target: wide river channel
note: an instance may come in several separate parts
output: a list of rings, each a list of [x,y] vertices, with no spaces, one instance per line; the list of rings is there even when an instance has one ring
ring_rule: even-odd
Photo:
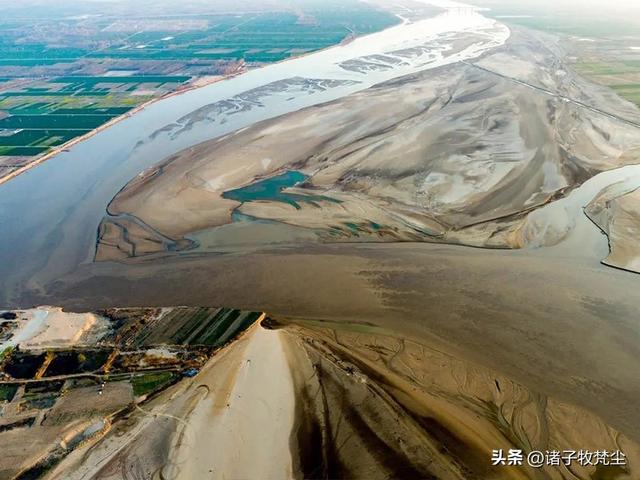
[[[503,44],[509,36],[508,28],[476,13],[452,8],[439,16],[415,22],[405,22],[389,29],[302,57],[252,70],[242,75],[160,100],[0,186],[0,306],[13,307],[26,291],[42,291],[45,285],[76,269],[78,265],[92,261],[97,228],[109,202],[124,185],[139,173],[180,150],[269,118],[338,98],[400,76],[472,58]],[[455,36],[473,34],[476,42],[458,52],[451,49]]]

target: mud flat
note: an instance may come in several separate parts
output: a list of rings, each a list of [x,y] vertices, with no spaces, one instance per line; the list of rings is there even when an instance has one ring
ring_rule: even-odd
[[[34,289],[71,271],[84,262],[91,261],[95,254],[95,236],[107,204],[127,182],[165,157],[213,137],[224,135],[262,120],[342,97],[382,81],[479,56],[484,52],[502,44],[510,34],[507,27],[479,15],[461,15],[453,10],[445,15],[404,23],[385,31],[359,38],[349,43],[286,62],[272,65],[153,103],[144,109],[21,175],[0,186],[0,222],[5,233],[0,239],[0,266],[4,273],[0,281],[0,304],[15,307],[23,291]],[[451,42],[470,34],[476,40],[470,44]],[[353,65],[368,66],[354,70]]]
[[[527,229],[529,215],[538,215],[537,223],[548,221],[546,208],[601,173],[640,162],[640,128],[606,113],[631,106],[621,99],[615,102],[565,68],[556,46],[528,31],[515,31],[504,46],[484,54],[477,64],[459,63],[396,79],[332,102],[262,122],[227,136],[198,145],[173,156],[128,184],[110,203],[104,225],[125,214],[147,226],[141,238],[149,238],[155,231],[173,239],[193,240],[194,252],[216,251],[218,228],[224,227],[227,234],[238,227],[238,237],[248,235],[246,223],[258,220],[253,237],[265,233],[264,222],[287,229],[306,230],[317,242],[426,241],[499,248],[515,248],[560,242],[551,229]],[[278,183],[277,194],[252,196],[248,192],[268,187],[269,181]],[[587,91],[596,107],[588,107],[571,96]],[[453,41],[463,49],[477,40],[471,33]],[[113,259],[99,243],[98,259]],[[278,179],[295,175],[299,180],[284,184]],[[504,77],[505,64],[511,66],[514,78]],[[166,245],[159,244],[152,253],[167,252]],[[138,242],[134,231],[127,238],[134,245]],[[270,234],[264,234],[262,244],[271,244]]]
[[[593,474],[635,479],[640,447],[637,439],[617,431],[591,412],[532,390],[503,375],[458,358],[428,344],[363,322],[355,324],[317,321],[268,322],[255,326],[211,361],[195,379],[174,386],[122,421],[100,442],[89,448],[77,449],[45,478],[117,478],[123,469],[179,479],[209,476],[216,478],[354,478],[533,479],[593,478]],[[546,451],[574,449],[575,444],[590,450],[624,451],[627,465],[554,467],[491,467],[491,451],[496,448]]]
[[[347,244],[274,248],[251,253],[167,258],[163,261],[124,265],[104,262],[61,280],[50,294],[75,310],[83,310],[85,306],[115,302],[125,305],[171,305],[180,300],[194,305],[221,304],[266,311],[279,319],[331,321],[337,323],[366,323],[445,351],[462,360],[482,366],[512,379],[520,385],[592,412],[615,429],[636,439],[640,412],[633,407],[640,385],[634,372],[640,367],[637,283],[635,274],[609,268],[585,258],[546,255],[542,249],[517,251],[472,249],[456,245],[415,244]]]
[[[640,233],[640,186],[634,187],[629,192],[629,185],[621,184],[614,184],[602,191],[587,207],[585,211],[589,217],[608,237],[609,241],[610,253],[602,262],[608,265],[635,272],[640,274],[640,250],[638,246],[638,240]]]
[[[78,449],[52,472],[51,477],[119,478],[124,470],[146,475],[185,477],[215,474],[217,467],[242,477],[259,471],[303,477],[340,477],[363,471],[367,478],[608,478],[632,479],[638,476],[640,333],[636,274],[600,265],[607,242],[581,209],[637,162],[640,140],[636,127],[611,115],[609,108],[631,108],[619,98],[612,104],[564,66],[558,46],[519,30],[500,49],[505,31],[472,15],[465,32],[440,30],[435,53],[413,27],[393,48],[365,50],[332,64],[333,79],[362,83],[288,80],[259,91],[238,87],[226,109],[218,101],[199,107],[141,141],[137,148],[148,153],[168,139],[176,139],[164,161],[130,181],[120,192],[104,187],[89,209],[69,210],[63,237],[48,231],[48,250],[22,273],[2,281],[11,288],[3,296],[21,304],[60,304],[75,311],[120,306],[222,305],[269,313],[268,330],[252,329],[213,358],[195,378],[181,381],[137,409],[92,448]],[[567,470],[489,469],[490,449],[622,449],[629,459],[627,466]],[[253,101],[252,115],[278,103],[289,87],[307,99],[332,101],[249,126],[246,106]],[[199,144],[185,140],[204,137],[198,126],[214,124],[227,121],[216,133],[242,125],[242,130]],[[4,241],[20,251],[13,265],[39,244],[20,245],[11,234]],[[265,432],[278,456],[270,464],[264,455]],[[574,95],[579,89],[592,98],[589,107]],[[206,449],[212,431],[220,456]],[[63,241],[79,229],[85,234],[67,246]],[[251,452],[249,461],[233,454],[243,446]],[[262,366],[274,364],[276,379]]]

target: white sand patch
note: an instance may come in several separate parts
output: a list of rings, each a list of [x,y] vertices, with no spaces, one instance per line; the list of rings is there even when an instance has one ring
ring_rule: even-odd
[[[60,308],[42,307],[34,311],[34,315],[39,318],[43,317],[40,323],[40,328],[35,335],[22,341],[23,346],[29,348],[49,346],[71,346],[76,344],[95,327],[97,327],[101,319],[97,315],[90,313],[79,314],[63,312]]]
[[[102,75],[105,77],[113,77],[130,76],[138,73],[138,70],[109,70]]]
[[[18,318],[16,319],[17,327],[13,332],[13,336],[7,341],[3,342],[0,348],[2,350],[9,347],[14,347],[28,341],[40,333],[44,328],[44,323],[47,316],[47,312],[43,310],[37,309],[32,311],[22,312],[15,312],[18,314]]]
[[[214,192],[221,192],[226,190],[237,184],[237,179],[242,176],[242,174],[248,170],[251,171],[251,164],[249,164],[231,171],[225,174],[219,175],[205,181],[205,189]]]
[[[144,367],[149,366],[153,366],[157,360],[169,361],[177,359],[177,353],[172,351],[167,348],[154,348],[152,349],[145,350],[145,354],[144,358],[140,362],[140,366]]]
[[[292,460],[290,450],[290,437],[294,421],[295,401],[293,381],[284,352],[280,332],[254,327],[246,349],[236,361],[240,363],[236,370],[225,365],[224,371],[217,371],[215,376],[236,375],[229,389],[223,388],[212,390],[209,398],[198,405],[189,421],[190,432],[195,438],[207,441],[195,441],[187,447],[189,452],[175,452],[175,458],[189,459],[180,466],[179,479],[205,478],[266,479],[292,478]]]
[[[130,95],[135,96],[152,96],[156,94],[156,91],[154,90],[136,90],[132,92],[130,92]]]
[[[148,356],[160,358],[165,358],[169,359],[177,357],[177,353],[170,350],[166,348],[154,348],[152,349],[145,350],[146,355]]]
[[[108,321],[92,313],[86,313],[80,314],[63,312],[61,308],[40,307],[35,309],[16,312],[19,316],[16,320],[18,325],[12,338],[0,345],[0,349],[19,345],[25,348],[64,347],[75,345],[88,335],[95,333],[96,337],[102,336],[108,329]]]

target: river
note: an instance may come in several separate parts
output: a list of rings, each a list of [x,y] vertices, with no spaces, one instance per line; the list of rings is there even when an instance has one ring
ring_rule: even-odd
[[[416,243],[316,245],[312,248],[294,247],[273,248],[250,255],[185,255],[135,263],[92,263],[97,229],[109,201],[135,175],[181,149],[271,117],[330,100],[409,73],[475,57],[506,42],[509,30],[481,16],[454,9],[439,17],[397,27],[314,54],[264,68],[158,102],[0,187],[0,306],[25,306],[33,299],[55,302],[79,311],[113,305],[224,305],[266,311],[278,318],[346,322],[394,331],[402,337],[423,339],[440,349],[504,374],[561,405],[574,404],[601,416],[610,425],[637,440],[640,412],[635,406],[640,388],[637,372],[640,367],[637,275],[597,264],[606,253],[606,240],[580,211],[604,186],[621,181],[630,186],[640,175],[639,167],[625,167],[595,176],[562,200],[541,209],[530,217],[531,235],[545,245],[550,229],[560,232],[554,247],[511,251]],[[480,40],[457,53],[450,50],[456,32],[477,34]]]
[[[92,261],[97,228],[110,200],[134,176],[180,150],[260,121],[313,105],[333,100],[382,82],[408,74],[476,57],[488,50],[503,44],[510,34],[508,28],[475,12],[453,8],[433,18],[410,23],[406,21],[392,28],[305,56],[250,71],[245,74],[158,101],[12,180],[0,186],[0,304],[10,308],[25,291],[43,292],[46,284]],[[456,35],[473,35],[474,42],[456,51],[452,46]]]

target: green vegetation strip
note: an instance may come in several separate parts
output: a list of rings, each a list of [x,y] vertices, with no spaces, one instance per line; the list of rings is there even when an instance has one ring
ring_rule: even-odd
[[[188,76],[164,76],[142,75],[137,75],[135,76],[71,76],[57,77],[49,81],[52,83],[81,84],[88,86],[94,86],[98,84],[109,83],[121,84],[126,83],[184,83],[192,78]]]
[[[38,155],[47,151],[50,147],[0,147],[0,156],[33,156]]]
[[[89,130],[42,130],[38,129],[34,130],[26,129],[18,132],[12,135],[0,136],[0,147],[47,147],[60,145],[76,137],[86,134]]]
[[[0,120],[0,128],[9,129],[25,128],[38,129],[91,129],[96,128],[110,120],[115,116],[111,115],[68,115],[48,114],[46,115],[12,115]]]
[[[30,91],[21,91],[17,92],[0,92],[0,97],[30,97],[36,99],[50,97],[61,97],[84,96],[91,97],[89,96],[94,96],[98,97],[110,95],[112,92],[104,91],[69,92],[67,91],[44,91],[40,92]]]
[[[18,385],[2,384],[4,385],[0,385],[0,402],[5,401],[10,402],[13,398],[18,388]]]
[[[173,379],[174,375],[172,372],[155,372],[152,373],[134,376],[131,381],[134,393],[138,397],[156,390],[167,384]]]

